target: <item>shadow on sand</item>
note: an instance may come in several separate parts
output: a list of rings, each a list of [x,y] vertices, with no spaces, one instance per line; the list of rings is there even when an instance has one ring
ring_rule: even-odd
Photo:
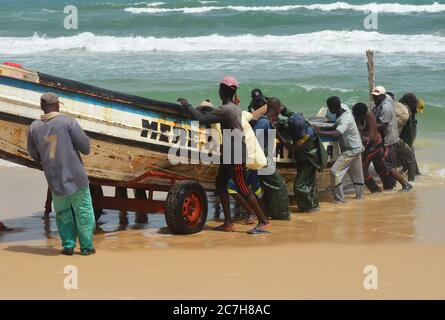
[[[33,246],[20,245],[16,246],[9,246],[3,250],[18,253],[22,253],[38,255],[43,256],[56,256],[60,254],[60,250],[56,249],[52,247],[42,246]]]

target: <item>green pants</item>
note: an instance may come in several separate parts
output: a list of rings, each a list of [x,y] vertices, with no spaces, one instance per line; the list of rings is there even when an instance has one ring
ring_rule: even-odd
[[[91,196],[89,187],[84,187],[72,194],[64,197],[59,197],[53,193],[53,202],[56,213],[56,221],[58,229],[62,242],[62,246],[65,248],[76,248],[76,239],[79,238],[79,241],[81,250],[90,249],[94,249],[93,240],[94,231],[96,226]]]
[[[297,174],[294,183],[294,196],[296,201],[299,208],[303,210],[307,210],[314,209],[319,207],[318,188],[316,178],[316,169],[313,165],[308,163],[309,164],[302,164],[298,166]]]
[[[266,215],[276,220],[288,220],[291,218],[289,206],[289,201],[287,188],[286,184],[284,180],[279,174],[276,170],[273,174],[269,175],[260,175],[259,177],[261,185],[264,190],[264,195],[263,199],[266,206]]]

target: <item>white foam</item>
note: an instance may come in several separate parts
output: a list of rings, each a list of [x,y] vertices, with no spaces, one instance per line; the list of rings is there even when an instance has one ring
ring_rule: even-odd
[[[439,169],[441,170],[437,170],[435,173],[435,176],[442,178],[445,178],[445,169]]]
[[[145,3],[147,7],[155,7],[160,6],[165,4],[165,2],[153,2],[151,3]]]
[[[300,87],[309,92],[311,91],[318,90],[325,90],[336,91],[344,93],[352,92],[355,90],[350,89],[338,88],[326,86],[318,85],[314,85],[302,84],[298,83],[297,86]]]
[[[391,35],[362,31],[319,31],[321,32],[308,33],[285,36],[266,35],[262,36],[248,34],[235,36],[224,36],[216,34],[206,36],[192,37],[159,38],[155,37],[131,37],[97,36],[92,33],[86,32],[74,36],[50,38],[36,34],[31,37],[0,37],[0,54],[28,54],[56,50],[84,50],[92,52],[142,52],[157,51],[180,52],[206,52],[210,51],[258,53],[265,52],[301,54],[336,55],[355,55],[362,54],[370,48],[382,53],[445,53],[445,38],[437,35]]]
[[[344,2],[336,2],[334,3],[322,4],[300,5],[263,6],[239,6],[235,5],[223,6],[186,7],[178,8],[137,8],[133,7],[125,8],[125,11],[136,14],[145,13],[149,14],[172,13],[185,13],[190,14],[197,13],[201,13],[218,10],[229,10],[243,12],[282,12],[305,9],[307,10],[330,11],[348,10],[362,12],[373,12],[399,14],[422,13],[430,13],[445,12],[445,5],[434,1],[432,4],[424,5],[415,5],[395,3],[377,3],[359,4],[355,5]],[[201,1],[202,4],[209,3],[215,3],[215,1]]]
[[[58,10],[48,9],[43,9],[40,11],[47,13],[56,13],[57,11]]]
[[[153,14],[168,13],[172,13],[176,12],[189,14],[196,13],[202,13],[217,10],[221,10],[227,8],[225,7],[205,6],[207,7],[196,7],[174,8],[164,8],[142,7],[133,7],[125,8],[124,10],[131,13],[136,14],[144,13]]]

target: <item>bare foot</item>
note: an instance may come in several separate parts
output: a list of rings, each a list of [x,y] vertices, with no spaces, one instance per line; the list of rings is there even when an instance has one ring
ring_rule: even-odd
[[[243,220],[242,224],[245,225],[251,225],[256,223],[257,221],[257,217],[254,215],[250,214]]]

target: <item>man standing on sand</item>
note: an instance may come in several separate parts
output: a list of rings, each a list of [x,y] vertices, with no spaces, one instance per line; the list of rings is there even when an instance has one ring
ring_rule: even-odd
[[[381,192],[381,188],[377,184],[369,172],[369,168],[372,162],[376,168],[377,167],[384,169],[382,145],[382,139],[377,127],[377,121],[374,114],[368,110],[367,104],[362,103],[358,103],[353,106],[352,111],[361,136],[363,145],[365,149],[362,155],[362,162],[365,184],[367,186],[371,193]],[[382,178],[385,174],[385,172],[378,172]]]
[[[340,98],[334,96],[327,99],[327,106],[330,112],[336,115],[335,131],[320,130],[318,127],[313,127],[323,136],[328,136],[337,138],[341,149],[341,154],[331,168],[331,183],[335,200],[339,203],[345,203],[343,187],[343,179],[346,173],[348,173],[356,191],[356,200],[362,199],[363,195],[364,178],[363,174],[361,154],[364,149],[362,143],[360,135],[354,118],[351,112],[342,107]]]
[[[269,174],[262,174],[258,176],[264,191],[264,199],[265,209],[269,217],[276,220],[291,220],[291,215],[289,207],[289,200],[286,182],[278,172],[273,155],[276,148],[275,141],[269,141],[269,138],[273,132],[270,130],[276,130],[276,123],[279,115],[282,110],[282,105],[279,99],[270,96],[267,101],[267,112],[259,118],[253,127],[253,129],[268,160],[269,166],[274,168],[273,172]]]
[[[402,139],[401,134],[410,119],[410,112],[408,108],[405,104],[396,101],[394,95],[390,92],[386,93],[393,99],[396,115],[398,130],[400,137],[396,149],[397,165],[402,164],[404,172],[406,169],[408,176],[408,181],[412,183],[415,179],[416,171],[416,161],[414,152],[411,149],[406,142]]]
[[[223,224],[214,229],[218,231],[231,232],[235,231],[232,220],[230,206],[230,197],[227,188],[228,183],[231,178],[234,181],[241,195],[258,218],[258,225],[253,229],[248,231],[249,234],[270,234],[269,228],[271,227],[271,223],[264,213],[257,199],[246,183],[246,165],[245,167],[247,149],[246,148],[242,124],[242,114],[241,109],[235,104],[236,96],[236,92],[239,86],[238,81],[233,77],[227,76],[220,82],[219,93],[222,102],[222,106],[214,109],[204,114],[192,107],[186,99],[182,98],[177,100],[199,121],[204,124],[220,123],[223,131],[223,138],[222,153],[224,161],[219,166],[218,174],[215,182],[217,191],[223,208],[225,219]],[[240,152],[235,148],[241,144],[241,155],[236,153]]]
[[[391,97],[386,94],[386,89],[381,86],[377,86],[372,92],[372,94],[375,105],[374,109],[372,110],[377,120],[377,126],[383,138],[383,152],[384,168],[379,168],[378,165],[375,169],[380,172],[385,171],[386,175],[382,177],[384,189],[389,190],[394,188],[396,179],[402,184],[402,191],[409,191],[412,189],[412,185],[406,182],[400,175],[396,168],[396,164],[397,160],[396,151],[397,144],[399,140],[399,134],[397,124],[397,119],[393,101]]]
[[[54,206],[56,213],[56,222],[62,242],[63,249],[61,253],[65,255],[73,255],[77,237],[78,236],[82,255],[90,255],[95,253],[93,242],[93,236],[95,228],[95,221],[88,179],[79,152],[86,155],[90,153],[90,140],[74,118],[59,113],[59,100],[57,95],[53,93],[46,93],[41,96],[40,106],[44,112],[40,120],[36,120],[31,124],[28,136],[28,152],[35,161],[42,164],[43,170],[52,194]]]

